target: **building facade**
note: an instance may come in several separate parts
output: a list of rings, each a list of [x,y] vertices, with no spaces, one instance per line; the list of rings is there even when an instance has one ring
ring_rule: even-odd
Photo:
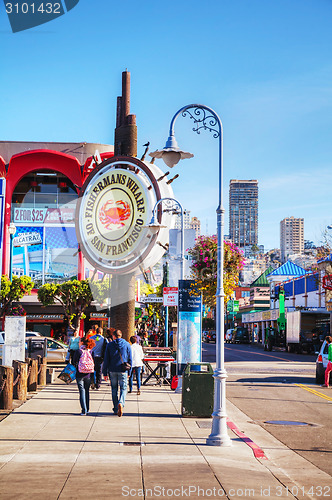
[[[283,263],[287,261],[289,256],[295,254],[302,255],[304,252],[304,218],[294,218],[294,216],[283,219],[280,223],[280,237],[281,259]]]
[[[240,247],[250,246],[258,244],[258,180],[235,180],[230,180],[229,195],[229,235],[233,243]]]
[[[189,229],[191,228],[190,223],[190,211],[183,209],[183,225],[184,225],[183,229]],[[180,230],[182,229],[181,224],[181,217],[180,210],[175,207],[176,212],[175,223],[174,228]]]
[[[200,237],[201,233],[201,224],[200,220],[196,217],[192,217],[190,223],[190,228],[195,230],[195,237],[196,239]]]
[[[98,149],[102,160],[113,157],[113,146],[87,143],[56,143],[8,142],[0,141],[0,176],[5,184],[5,203],[2,215],[2,232],[3,236],[2,257],[2,274],[10,274],[10,262],[13,276],[28,275],[34,281],[36,289],[47,283],[60,283],[74,278],[83,279],[92,270],[88,262],[84,263],[82,254],[79,250],[75,227],[75,213],[79,192],[85,180],[96,165],[93,157]],[[35,291],[31,296],[24,297],[24,307],[27,312],[27,328],[34,329],[34,323],[38,323],[38,330],[48,336],[58,326],[63,325],[63,316],[59,311],[59,305],[41,310]],[[10,224],[15,233],[10,236],[8,228]]]

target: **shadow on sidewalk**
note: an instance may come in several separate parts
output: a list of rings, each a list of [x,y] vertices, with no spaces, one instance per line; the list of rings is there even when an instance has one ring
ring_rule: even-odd
[[[36,415],[43,416],[41,415],[50,416],[66,416],[64,417],[73,416],[78,416],[82,417],[79,411],[75,412],[67,412],[69,413],[61,412],[52,412],[54,411],[46,412],[48,411],[43,412],[23,411],[18,412],[12,412],[11,414],[12,416],[31,415]],[[136,417],[149,418],[153,417],[158,418],[169,418],[178,419],[182,416],[178,414],[148,413],[144,413],[139,412],[135,413],[125,412],[124,413],[123,417],[131,417],[138,418]],[[118,417],[113,411],[107,412],[95,412],[91,411],[85,418],[93,417],[96,418],[114,417]]]

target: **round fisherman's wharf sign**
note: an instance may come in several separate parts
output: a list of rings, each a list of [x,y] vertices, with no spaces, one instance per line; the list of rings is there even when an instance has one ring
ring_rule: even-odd
[[[123,273],[130,272],[142,262],[146,253],[150,251],[153,238],[146,227],[150,220],[153,201],[150,192],[151,180],[144,170],[139,171],[136,164],[140,160],[134,159],[134,164],[129,161],[115,161],[111,159],[104,162],[89,176],[83,187],[77,208],[76,221],[76,229],[81,248],[86,258],[97,268],[109,273]]]

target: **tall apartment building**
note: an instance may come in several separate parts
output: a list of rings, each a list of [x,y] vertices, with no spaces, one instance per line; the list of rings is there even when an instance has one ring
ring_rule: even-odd
[[[195,231],[195,237],[196,239],[200,237],[201,233],[201,224],[200,220],[196,217],[194,217],[190,218],[190,211],[184,209],[183,218],[184,229],[194,229]],[[181,230],[181,216],[178,212],[176,215],[174,227],[176,229]]]
[[[190,223],[190,227],[195,230],[196,235],[196,239],[200,237],[201,233],[201,224],[200,220],[196,217],[192,217]]]
[[[233,243],[240,247],[257,245],[258,241],[258,180],[235,180],[230,180],[229,195],[229,235]]]
[[[294,218],[294,216],[283,219],[280,223],[280,237],[281,259],[283,263],[287,261],[289,256],[293,254],[304,254],[304,218]]]
[[[191,228],[190,223],[190,211],[184,209],[183,212],[183,219],[184,229],[189,229]],[[180,210],[176,215],[174,227],[176,229],[181,229],[181,217]]]

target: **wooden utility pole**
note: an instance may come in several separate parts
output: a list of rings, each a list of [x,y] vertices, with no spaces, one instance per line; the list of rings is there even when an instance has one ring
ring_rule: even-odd
[[[121,329],[124,339],[129,340],[130,336],[134,335],[135,317],[135,274],[131,273],[130,274],[114,275],[112,277],[111,293],[112,301],[114,305],[111,304],[110,319],[110,324],[112,328]],[[130,113],[130,73],[126,71],[122,73],[122,96],[117,98],[117,116],[114,143],[114,152],[115,156],[128,156],[137,157],[137,136],[136,115]]]

